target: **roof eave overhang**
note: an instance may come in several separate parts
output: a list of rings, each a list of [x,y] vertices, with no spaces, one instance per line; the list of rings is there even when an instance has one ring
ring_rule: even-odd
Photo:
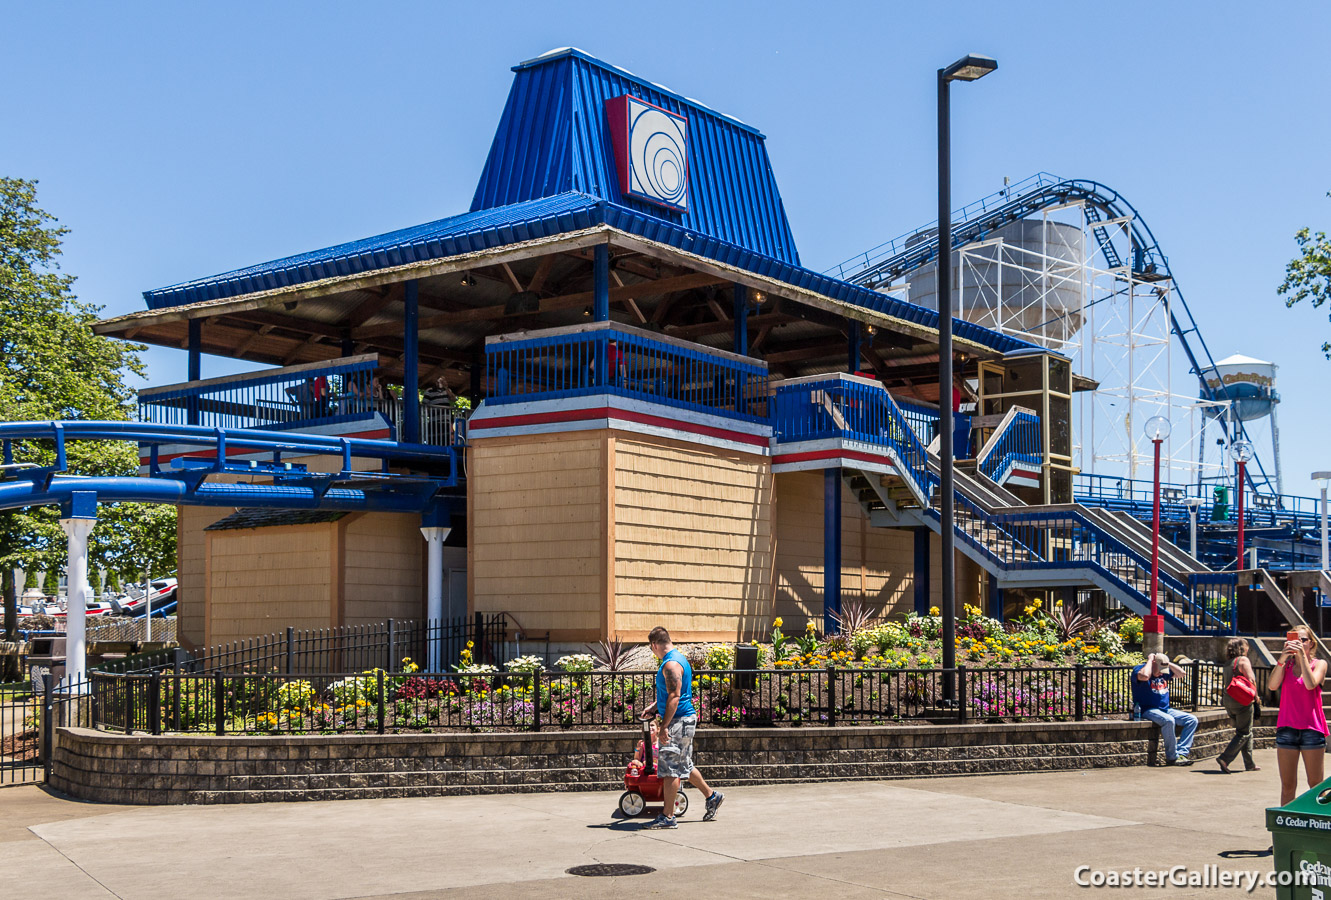
[[[131,332],[157,325],[257,310],[306,299],[383,286],[415,278],[424,278],[529,258],[533,256],[583,249],[609,241],[613,245],[678,264],[849,319],[937,344],[939,335],[936,329],[829,296],[606,225],[599,226],[439,259],[424,261],[256,292],[237,297],[202,301],[164,309],[147,310],[102,320],[92,326],[96,334],[129,337]],[[1000,358],[1003,352],[954,334],[954,346],[962,352],[977,358]]]

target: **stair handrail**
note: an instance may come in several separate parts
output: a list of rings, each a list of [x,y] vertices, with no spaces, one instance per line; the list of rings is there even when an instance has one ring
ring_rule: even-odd
[[[1002,484],[996,476],[1003,471],[1008,458],[1021,455],[1039,459],[1039,435],[1040,419],[1035,411],[1019,406],[1014,406],[1009,409],[976,456],[976,469],[998,484]],[[998,466],[987,466],[991,456],[997,456]]]

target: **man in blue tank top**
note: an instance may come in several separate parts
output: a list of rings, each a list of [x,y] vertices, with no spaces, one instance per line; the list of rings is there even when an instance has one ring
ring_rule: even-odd
[[[724,798],[723,794],[710,788],[692,761],[692,744],[697,725],[697,713],[692,701],[692,670],[688,659],[674,647],[667,629],[658,625],[647,637],[653,653],[661,662],[656,677],[656,701],[643,712],[644,719],[659,714],[661,720],[658,731],[661,738],[659,750],[658,773],[662,783],[664,806],[662,814],[645,827],[656,829],[672,829],[677,827],[674,812],[681,779],[686,778],[701,791],[707,800],[703,821],[713,820]]]

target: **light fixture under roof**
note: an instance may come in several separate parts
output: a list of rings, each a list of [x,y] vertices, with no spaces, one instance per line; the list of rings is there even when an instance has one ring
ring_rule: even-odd
[[[461,285],[469,287],[476,285],[476,281],[470,270],[464,273],[460,281]]]

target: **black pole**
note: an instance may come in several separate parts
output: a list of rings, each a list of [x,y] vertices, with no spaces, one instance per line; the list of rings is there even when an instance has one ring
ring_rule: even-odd
[[[948,701],[954,697],[955,653],[955,596],[953,450],[953,419],[952,390],[953,378],[951,268],[949,81],[941,68],[938,72],[938,241],[937,274],[939,333],[939,434],[941,541],[940,602],[942,618],[942,640],[943,698]]]

